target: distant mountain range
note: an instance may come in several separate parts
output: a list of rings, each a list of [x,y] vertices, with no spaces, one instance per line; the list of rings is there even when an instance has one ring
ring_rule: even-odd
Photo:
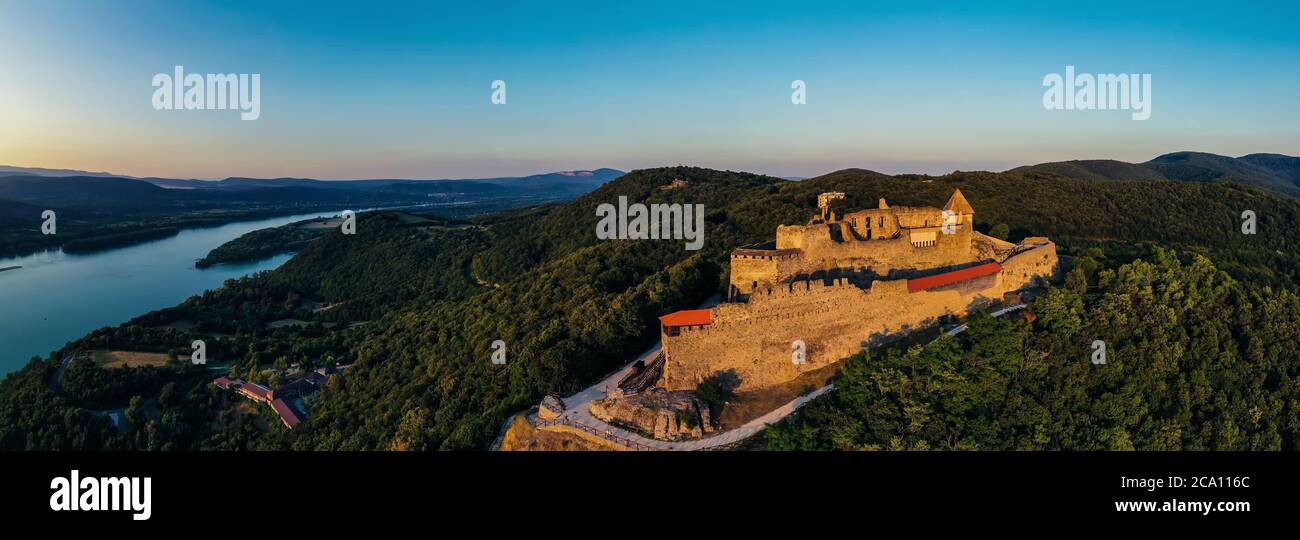
[[[452,199],[508,196],[558,199],[581,195],[625,173],[609,168],[539,174],[521,177],[445,180],[378,179],[328,181],[300,178],[259,179],[234,177],[221,180],[139,178],[67,170],[0,167],[13,175],[0,174],[0,200],[54,208],[75,208],[105,210],[147,209],[157,211],[238,205],[382,205],[415,204]]]
[[[394,189],[407,192],[443,192],[468,189],[473,186],[496,186],[511,188],[537,189],[546,187],[575,186],[587,191],[625,174],[621,171],[607,168],[602,169],[557,172],[538,174],[520,177],[500,177],[476,179],[441,179],[431,180],[397,179],[323,180],[303,178],[288,178],[262,179],[239,177],[232,177],[221,180],[207,180],[146,178],[142,180],[164,188],[179,189],[249,189],[273,187],[302,187],[328,189],[373,190]],[[491,191],[491,187],[481,188]]]
[[[218,180],[143,178],[72,170],[0,166],[0,201],[54,208],[78,208],[90,210],[147,210],[165,212],[186,209],[235,206],[350,205],[385,206],[503,197],[534,198],[541,200],[557,200],[579,196],[623,175],[623,171],[606,168],[548,173],[517,177],[424,180],[404,179],[321,180],[306,178],[282,178],[266,179],[235,177]],[[1074,160],[1017,167],[1006,172],[1024,174],[1049,174],[1085,180],[1236,182],[1292,197],[1300,197],[1300,158],[1277,154],[1252,154],[1234,158],[1210,153],[1184,151],[1162,155],[1142,164],[1112,160]]]
[[[1234,158],[1215,154],[1185,151],[1162,155],[1145,163],[1136,164],[1113,160],[1081,160],[1045,163],[1014,168],[1006,172],[1019,173],[1038,172],[1088,180],[1112,179],[1145,181],[1160,180],[1203,182],[1233,181],[1293,197],[1300,196],[1300,157],[1259,153]]]
[[[22,167],[0,165],[0,176],[19,175],[50,176],[79,176],[102,177],[117,177],[130,178],[128,177],[105,172],[91,172],[78,170],[64,169],[50,169],[44,168]]]

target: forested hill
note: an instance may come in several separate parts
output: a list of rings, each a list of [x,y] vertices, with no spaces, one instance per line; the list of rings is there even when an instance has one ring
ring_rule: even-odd
[[[1143,163],[1130,163],[1113,160],[1079,160],[1045,163],[1014,168],[1006,172],[1024,174],[1032,172],[1049,173],[1077,179],[1094,180],[1116,179],[1123,180],[1168,180],[1194,182],[1234,182],[1249,185],[1280,194],[1295,197],[1300,195],[1300,157],[1261,153],[1242,156],[1237,158],[1209,153],[1184,151],[1165,154]]]
[[[548,391],[576,391],[642,351],[657,338],[657,315],[694,306],[726,284],[727,254],[735,246],[772,239],[777,225],[806,222],[815,210],[817,193],[844,191],[846,209],[873,207],[882,196],[892,204],[940,206],[959,186],[976,211],[977,228],[1018,239],[1029,234],[1053,237],[1063,253],[1085,262],[1085,287],[1102,287],[1100,273],[1141,258],[1155,258],[1154,245],[1174,249],[1184,258],[1197,254],[1235,278],[1206,270],[1196,277],[1235,293],[1197,299],[1212,303],[1251,297],[1246,291],[1292,290],[1300,280],[1295,252],[1300,204],[1293,200],[1235,184],[1077,179],[1041,171],[896,177],[854,169],[796,182],[750,174],[677,167],[635,171],[573,201],[476,218],[471,226],[432,226],[417,216],[395,212],[364,214],[353,236],[330,232],[275,272],[240,281],[115,329],[103,329],[70,347],[177,348],[202,335],[229,334],[217,351],[235,362],[230,374],[258,379],[261,367],[276,362],[316,362],[323,358],[345,359],[355,366],[323,392],[308,421],[292,432],[257,433],[236,416],[186,404],[214,402],[213,391],[199,376],[176,383],[188,385],[176,407],[198,419],[184,434],[159,424],[148,434],[115,435],[93,417],[66,413],[76,396],[47,396],[42,377],[53,371],[54,359],[37,362],[1,383],[0,446],[46,448],[99,447],[154,448],[166,441],[178,448],[457,449],[486,447],[507,415],[534,404]],[[615,202],[621,194],[631,202],[704,204],[705,248],[687,252],[683,240],[601,241],[595,237],[596,205]],[[266,329],[266,322],[290,317],[342,323],[370,322],[353,329]],[[308,297],[330,306],[328,310],[307,313],[289,300]],[[1243,381],[1217,380],[1208,383],[1215,392],[1244,392]],[[492,341],[507,343],[506,366],[490,363]],[[1256,212],[1258,234],[1241,234],[1242,211]],[[193,334],[158,326],[181,320],[195,321]],[[150,390],[137,384],[128,391],[148,398]]]

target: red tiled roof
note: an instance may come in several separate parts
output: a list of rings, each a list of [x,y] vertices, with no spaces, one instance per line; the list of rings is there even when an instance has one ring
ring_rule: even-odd
[[[271,402],[272,407],[289,429],[292,429],[300,423],[300,420],[295,412],[281,399],[276,399]]]
[[[979,277],[995,274],[1001,271],[1002,267],[997,263],[992,262],[935,275],[912,279],[907,282],[909,292],[916,292],[959,282]]]
[[[239,388],[240,392],[250,395],[256,399],[265,400],[269,399],[270,389],[255,383],[246,383]]]
[[[214,384],[223,389],[229,388],[231,381],[227,377],[223,376],[219,377],[213,381]]]
[[[659,319],[664,326],[675,327],[685,326],[708,325],[712,323],[712,313],[711,309],[699,309],[695,310],[685,310],[679,311],[662,316]]]

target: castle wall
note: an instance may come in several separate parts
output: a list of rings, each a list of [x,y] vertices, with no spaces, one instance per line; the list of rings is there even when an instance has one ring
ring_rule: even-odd
[[[820,280],[773,285],[769,294],[765,286],[750,296],[747,303],[724,303],[713,308],[713,324],[699,329],[681,331],[678,336],[664,336],[665,365],[661,385],[670,390],[693,389],[704,378],[719,372],[737,377],[742,391],[770,386],[792,380],[802,373],[830,365],[888,337],[935,324],[944,315],[962,315],[1001,299],[1004,293],[1025,288],[1055,274],[1058,265],[1054,244],[1047,242],[1027,249],[1004,262],[1002,272],[934,289],[909,293],[906,279],[873,281],[867,290],[841,279],[824,286]],[[806,347],[806,363],[798,366],[792,362],[793,341],[802,340]]]
[[[904,270],[938,268],[974,262],[980,259],[971,247],[974,233],[969,225],[958,226],[955,234],[943,234],[936,228],[915,230],[917,245],[908,229],[900,237],[874,240],[859,240],[852,237],[857,233],[847,224],[834,223],[799,226],[780,226],[777,230],[776,249],[800,249],[800,256],[780,258],[769,264],[762,264],[733,255],[731,282],[736,292],[749,295],[756,287],[762,291],[798,276],[811,276],[822,271],[838,269],[865,270],[884,277],[894,270]]]
[[[778,274],[777,263],[774,257],[733,256],[730,262],[730,282],[737,291],[749,292],[758,284],[765,284]]]
[[[1026,238],[1020,246],[1036,246],[1011,257],[1002,263],[1003,269],[1002,274],[1008,279],[1014,282],[1022,282],[1028,285],[1040,285],[1057,275],[1060,269],[1059,260],[1054,243],[1043,237]]]

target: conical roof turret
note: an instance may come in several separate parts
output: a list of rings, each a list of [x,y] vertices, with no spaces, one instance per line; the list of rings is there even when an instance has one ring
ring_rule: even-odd
[[[943,208],[943,210],[950,210],[956,214],[967,214],[974,215],[974,210],[957,187],[952,195]]]

